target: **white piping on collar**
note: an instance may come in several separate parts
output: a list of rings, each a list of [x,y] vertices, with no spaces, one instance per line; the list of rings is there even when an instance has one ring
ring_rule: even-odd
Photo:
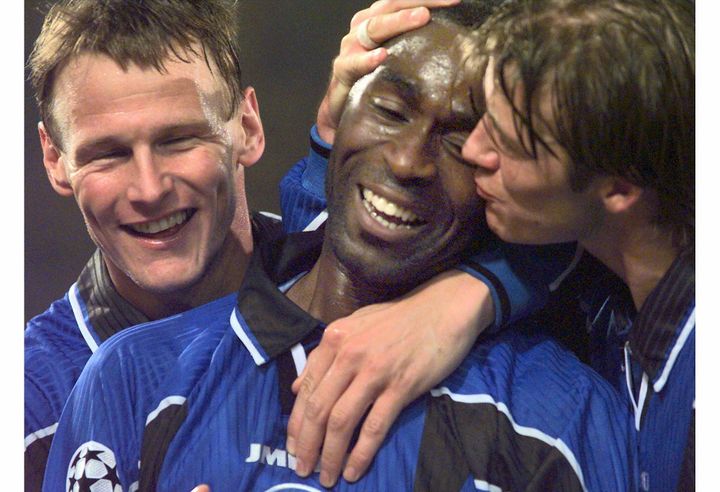
[[[243,328],[239,320],[236,306],[233,310],[230,320],[232,328],[240,340],[249,352],[256,364],[256,365],[260,366],[266,363],[267,361],[254,344]]]
[[[684,346],[689,336],[695,327],[695,309],[694,307],[671,351],[660,376],[653,385],[655,392],[660,392],[663,388],[667,381],[670,373],[675,363],[680,352]]]
[[[81,300],[78,287],[76,282],[71,287],[69,291],[69,298],[71,306],[76,322],[81,333],[90,350],[94,353],[97,349],[98,345],[91,333],[88,325],[86,321],[85,314],[81,306]]]
[[[314,231],[318,229],[320,225],[322,225],[326,220],[328,216],[327,210],[324,210],[318,214],[303,230],[305,232]]]

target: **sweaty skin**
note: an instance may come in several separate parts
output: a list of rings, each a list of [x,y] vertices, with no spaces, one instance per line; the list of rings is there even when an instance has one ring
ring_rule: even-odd
[[[62,194],[75,196],[92,239],[100,248],[114,284],[123,296],[151,318],[158,318],[214,299],[232,291],[234,286],[224,278],[240,278],[245,266],[241,252],[251,250],[247,213],[235,215],[236,207],[245,207],[245,196],[238,184],[242,184],[242,165],[250,165],[257,156],[256,137],[260,129],[253,89],[248,89],[241,107],[229,121],[223,91],[202,59],[196,59],[191,63],[167,61],[168,74],[130,65],[126,71],[104,55],[84,54],[72,59],[60,72],[55,87],[55,118],[59,123],[60,142],[54,143],[41,124],[40,131],[48,172],[55,189]],[[228,234],[232,227],[239,235]]]
[[[459,28],[452,24],[435,23],[422,30],[430,40],[410,36],[388,48],[388,57],[384,65],[358,83],[353,89],[342,119],[343,132],[336,139],[328,180],[334,185],[329,190],[330,216],[327,230],[332,240],[333,250],[348,278],[364,278],[369,287],[357,289],[337,303],[347,307],[347,299],[366,299],[353,307],[395,296],[408,286],[415,285],[449,266],[443,259],[458,256],[469,238],[481,237],[482,205],[474,190],[471,168],[461,159],[460,148],[478,119],[470,97],[467,74],[458,68],[464,55]],[[308,417],[328,424],[338,434],[324,439],[320,482],[329,486],[335,481],[353,426],[337,426],[336,411],[356,423],[377,394],[361,401],[344,399],[338,403],[343,410],[318,409],[311,399]],[[322,443],[324,425],[301,428],[299,444],[295,448],[299,475],[306,475],[317,456],[312,448]],[[346,368],[359,359],[343,349],[336,359],[344,377],[321,382],[314,393],[336,397],[349,385]],[[434,376],[440,379],[455,368],[443,366],[448,361],[456,365],[469,347],[470,343],[460,343],[459,357],[447,356]],[[429,387],[407,385],[408,399],[390,411],[396,415],[402,407]],[[444,345],[428,339],[426,332],[419,336],[430,353],[423,361],[438,355],[434,350],[444,350]],[[356,378],[350,391],[372,388],[365,376]],[[428,265],[419,259],[430,250],[436,263],[417,272],[415,265]],[[365,424],[377,428],[377,420],[371,412]],[[326,299],[338,289],[328,288],[318,299]],[[383,420],[383,434],[392,422],[393,418]],[[309,311],[320,318],[329,313],[314,312],[312,302]],[[387,168],[392,170],[393,180],[386,181]],[[326,279],[319,286],[339,285]],[[362,272],[352,270],[356,264],[364,265]],[[361,434],[360,449],[368,444]],[[373,291],[381,284],[387,292]],[[336,331],[331,324],[326,338]],[[374,408],[378,411],[388,410],[381,404]],[[404,184],[402,188],[392,185],[394,181]],[[433,67],[423,73],[420,66]],[[405,219],[393,218],[393,214],[402,215]],[[332,200],[336,193],[344,199]],[[474,339],[476,330],[468,329]],[[433,338],[443,336],[433,331]]]

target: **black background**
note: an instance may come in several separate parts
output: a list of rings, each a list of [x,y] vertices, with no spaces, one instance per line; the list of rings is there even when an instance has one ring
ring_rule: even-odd
[[[309,129],[314,121],[317,107],[324,93],[330,72],[332,59],[338,52],[340,40],[348,30],[351,17],[357,11],[368,6],[372,0],[240,0],[243,84],[253,86],[257,92],[267,143],[264,157],[246,172],[246,186],[250,209],[268,210],[279,214],[279,197],[277,184],[289,167],[307,153]],[[46,178],[37,133],[38,115],[30,86],[26,81],[25,95],[25,321],[44,311],[52,301],[62,296],[74,281],[94,249],[74,200],[56,195]],[[45,2],[25,0],[25,61],[40,30]]]

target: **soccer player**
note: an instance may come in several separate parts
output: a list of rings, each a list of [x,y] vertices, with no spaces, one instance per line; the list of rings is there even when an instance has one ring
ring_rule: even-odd
[[[130,8],[123,2],[106,2],[101,10],[96,2],[65,2],[50,9],[29,64],[42,118],[39,131],[46,169],[53,188],[63,196],[75,196],[91,236],[99,248],[65,298],[54,303],[46,313],[31,320],[25,333],[26,489],[38,490],[50,443],[64,403],[91,352],[112,335],[125,327],[182,312],[198,305],[226,297],[236,289],[252,245],[249,220],[246,211],[242,172],[260,157],[265,142],[253,88],[242,89],[237,52],[226,48],[235,44],[232,10],[215,1],[202,9],[191,2],[173,2],[164,10],[151,3],[140,3]],[[208,55],[223,85],[216,84],[209,72],[199,78],[190,65],[168,62],[171,45],[194,49],[193,56]],[[121,75],[132,73],[135,92],[125,93]],[[160,73],[172,69],[176,77],[164,79]]]
[[[641,488],[691,490],[694,486],[694,30],[693,2],[635,1],[593,1],[511,1],[492,38],[500,40],[486,86],[490,109],[463,149],[466,158],[480,166],[477,176],[478,191],[488,202],[487,218],[493,230],[505,240],[524,243],[544,243],[576,239],[608,267],[601,276],[583,275],[577,293],[588,314],[586,323],[575,328],[590,335],[581,350],[593,367],[622,392],[635,419],[641,458]],[[382,309],[373,308],[350,325],[350,317],[310,357],[289,429],[292,451],[314,463],[322,444],[323,468],[335,474],[343,469],[326,458],[347,446],[347,429],[358,422],[349,410],[359,402],[391,408],[410,391],[404,361],[420,350],[398,343],[397,331],[389,330],[399,319],[428,316],[420,303],[410,312],[398,303]],[[378,412],[365,446],[357,444],[348,462],[357,469],[368,465],[395,413]],[[616,183],[604,200],[598,200],[599,184]],[[352,362],[340,355],[353,353]],[[425,370],[432,382],[434,369]]]
[[[483,81],[487,112],[466,143],[462,154],[478,166],[475,178],[478,193],[485,199],[488,226],[506,241],[537,244],[575,239],[623,280],[633,296],[630,308],[604,306],[591,329],[604,344],[597,347],[596,359],[610,367],[608,378],[623,394],[633,418],[639,452],[641,490],[694,490],[695,342],[695,151],[695,114],[694,1],[635,0],[528,0],[509,4],[486,26],[490,61]],[[626,334],[617,345],[604,338],[614,333]]]
[[[298,479],[293,470],[298,465],[283,447],[286,421],[292,404],[291,384],[326,324],[365,305],[398,296],[460,260],[467,248],[489,237],[472,180],[473,169],[461,158],[461,147],[480,115],[471,92],[479,84],[475,64],[467,63],[473,41],[468,27],[489,14],[488,2],[470,2],[462,9],[438,10],[429,26],[392,41],[383,67],[356,84],[342,118],[331,157],[328,180],[329,219],[323,231],[278,238],[258,236],[231,315],[223,319],[210,305],[198,307],[188,316],[170,318],[124,330],[101,346],[88,363],[64,411],[48,464],[46,488],[59,483],[82,490],[105,485],[147,490],[187,490],[204,481],[215,490],[314,490],[333,484],[320,474]],[[625,490],[631,486],[630,421],[611,386],[550,339],[509,331],[481,343],[443,384],[405,410],[389,435],[369,473],[355,484],[342,480],[338,490],[470,490],[494,488],[526,490]],[[172,347],[177,336],[189,336],[188,323],[199,327],[179,355]]]

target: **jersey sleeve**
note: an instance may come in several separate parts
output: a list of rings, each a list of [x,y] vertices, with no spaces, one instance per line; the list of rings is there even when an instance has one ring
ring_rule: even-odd
[[[545,337],[526,337],[508,330],[474,348],[458,370],[431,392],[424,439],[436,441],[443,450],[418,458],[454,478],[457,483],[429,483],[427,490],[440,489],[443,484],[455,489],[470,475],[479,490],[581,491],[632,490],[634,481],[632,422],[624,402],[610,385],[557,343]]]
[[[460,268],[488,286],[494,303],[496,316],[494,323],[489,332],[494,332],[540,309],[547,301],[549,294],[573,267],[578,256],[578,247],[574,242],[547,246],[533,246],[513,245],[494,240],[487,248],[464,261]],[[286,232],[296,232],[311,228],[324,220],[326,206],[325,193],[325,178],[331,146],[320,137],[314,125],[310,133],[310,150],[308,155],[296,163],[282,179],[280,185],[281,208]]]
[[[285,231],[289,233],[302,231],[313,225],[318,226],[323,220],[326,207],[325,192],[325,177],[331,146],[320,138],[316,126],[313,126],[310,133],[310,150],[308,155],[296,163],[281,180],[280,187],[281,208]]]
[[[77,328],[67,297],[54,302],[46,312],[31,319],[26,326],[24,334],[24,478],[26,491],[40,491],[50,448],[62,410],[71,390],[91,352]]]
[[[459,268],[486,284],[489,288],[495,308],[495,322],[485,333],[493,333],[535,312],[545,305],[550,295],[560,284],[567,274],[573,270],[582,253],[581,248],[575,243],[566,243],[543,246],[517,245],[495,241],[491,246],[463,261]]]
[[[133,385],[128,383],[133,377],[132,357],[124,357],[112,352],[112,343],[106,343],[91,357],[71,393],[60,420],[50,451],[43,487],[44,491],[69,490],[87,491],[98,490],[117,490],[117,486],[126,491],[136,489],[139,472],[139,443],[143,422],[138,422],[140,417],[133,407]]]

